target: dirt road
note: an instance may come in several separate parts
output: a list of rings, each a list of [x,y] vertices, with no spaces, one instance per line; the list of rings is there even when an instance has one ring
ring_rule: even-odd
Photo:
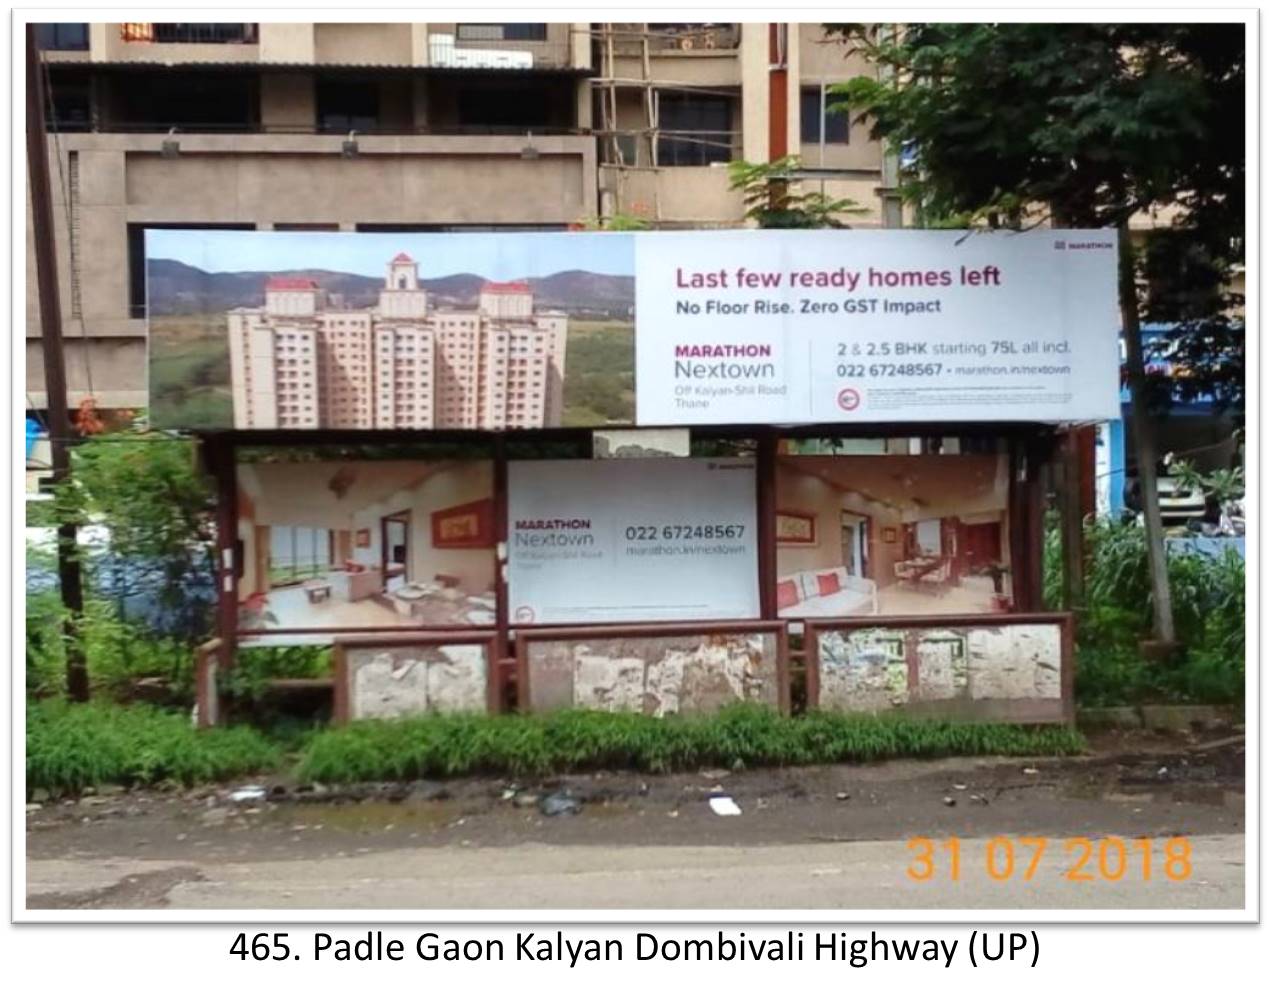
[[[1105,745],[1099,757],[1062,760],[963,760],[661,776],[598,774],[518,786],[500,778],[331,789],[279,785],[266,800],[230,803],[229,786],[197,792],[103,794],[71,802],[48,802],[28,814],[27,897],[30,908],[900,908],[1231,908],[1243,905],[1244,811],[1242,747],[1197,751],[1194,743],[1150,741]],[[918,855],[906,842],[914,836],[960,839],[960,875],[952,879],[947,849],[935,853],[935,869],[925,882],[909,877]],[[1099,840],[1109,835],[1151,839],[1151,877],[1144,881],[1143,856],[1129,843],[1124,873],[1117,875],[1118,850],[1101,853]],[[1163,873],[1164,840],[1181,835],[1192,844],[1190,872],[1177,881]],[[562,790],[581,804],[576,815],[545,816],[542,801]],[[1008,835],[1016,865],[1007,875],[1005,845],[996,845],[995,879],[987,873],[988,839]],[[727,793],[743,811],[737,816],[715,816],[708,799]],[[1048,837],[1049,845],[1026,877],[1034,847],[1018,842],[1021,835]],[[1093,837],[1092,852],[1071,877],[1084,845],[1065,846],[1075,837]]]

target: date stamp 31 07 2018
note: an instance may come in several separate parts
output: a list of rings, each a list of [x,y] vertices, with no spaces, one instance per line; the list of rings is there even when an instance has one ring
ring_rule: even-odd
[[[1129,880],[1149,881],[1157,875],[1174,882],[1184,882],[1192,876],[1192,846],[1188,838],[1178,836],[1161,839],[1145,837],[1127,839],[1113,836],[1096,839],[1084,836],[1056,839],[1040,836],[1009,836],[999,835],[982,842],[964,842],[956,836],[938,840],[928,837],[912,837],[906,843],[911,859],[905,874],[916,883],[938,880],[960,881],[972,862],[981,866],[989,879],[1001,882],[1013,880],[1031,881],[1051,847],[1062,854],[1061,876],[1071,883],[1114,882]]]

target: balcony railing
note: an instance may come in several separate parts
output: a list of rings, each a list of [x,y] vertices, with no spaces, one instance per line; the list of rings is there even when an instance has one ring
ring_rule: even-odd
[[[738,47],[740,40],[740,29],[737,23],[708,23],[648,24],[650,48],[655,52],[706,52],[720,50],[731,50]]]
[[[254,44],[258,42],[257,25],[253,23],[153,23],[142,22],[120,24],[121,39],[126,42],[169,44]]]
[[[429,65],[434,68],[490,70],[564,69],[570,67],[570,47],[567,42],[524,39],[456,37],[452,34],[430,34],[429,39]]]

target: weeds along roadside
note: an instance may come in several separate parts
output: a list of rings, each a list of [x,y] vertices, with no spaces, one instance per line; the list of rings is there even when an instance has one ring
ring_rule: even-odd
[[[439,715],[395,720],[369,720],[282,740],[243,725],[196,731],[187,715],[150,706],[43,702],[27,707],[27,792],[40,788],[52,794],[76,793],[91,785],[145,786],[167,781],[187,785],[251,775],[275,775],[333,784],[472,775],[541,775],[604,769],[623,769],[657,773],[721,766],[731,768],[868,762],[899,758],[1000,755],[1014,756],[1069,755],[1085,749],[1080,733],[1065,727],[1029,727],[815,713],[793,718],[759,706],[733,706],[712,716],[660,718],[629,714],[565,711],[538,716]]]

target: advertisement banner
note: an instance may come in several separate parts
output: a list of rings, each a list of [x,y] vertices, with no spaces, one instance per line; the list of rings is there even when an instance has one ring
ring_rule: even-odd
[[[1015,232],[884,230],[496,233],[336,233],[206,230],[146,231],[146,304],[149,323],[151,418],[158,427],[185,429],[352,429],[415,430],[937,421],[1085,421],[1117,416],[1119,367],[1115,232],[1050,230]]]
[[[753,618],[759,616],[754,462],[746,459],[651,458],[609,461],[522,461],[509,464],[508,581],[510,620],[513,625]]]
[[[238,542],[242,560],[237,592],[239,632],[244,642],[261,645],[330,642],[334,633],[393,629],[490,627],[495,624],[495,540],[492,461],[485,460],[292,460],[282,448],[259,460],[238,462],[237,471]]]
[[[146,232],[151,418],[158,427],[194,429],[295,430],[529,429],[565,426],[631,425],[634,420],[634,243],[621,233],[342,233],[154,229]]]
[[[1111,231],[1034,230],[1026,233],[905,230],[823,231],[667,232],[636,240],[637,418],[640,425],[927,421],[1076,421],[1117,417],[1119,373],[1116,234]]]

